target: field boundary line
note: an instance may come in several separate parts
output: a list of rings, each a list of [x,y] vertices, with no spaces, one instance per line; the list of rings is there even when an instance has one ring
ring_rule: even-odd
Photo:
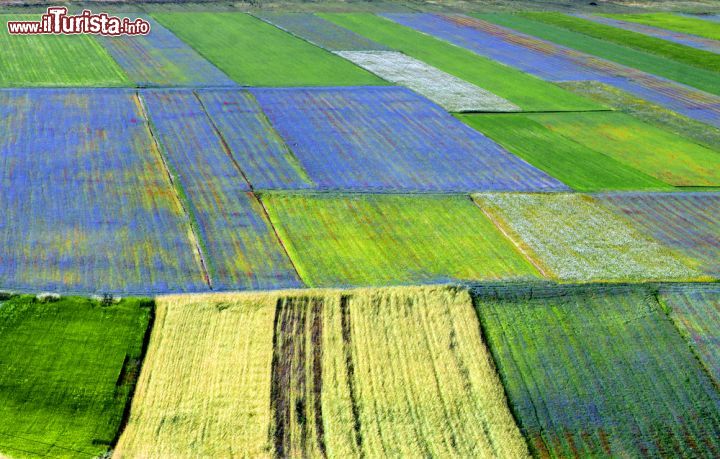
[[[278,231],[270,216],[265,204],[255,191],[254,187],[237,161],[224,137],[207,110],[197,91],[193,90],[193,94],[198,101],[205,115],[217,136],[220,140],[223,149],[230,159],[247,184],[250,192],[255,200],[259,205],[268,224],[272,230],[276,238],[292,267],[299,281],[307,286],[298,269]]]
[[[195,247],[197,257],[206,283],[209,289],[213,290],[213,285],[205,259],[198,234],[194,225],[190,210],[185,205],[178,189],[181,185],[175,181],[170,168],[162,152],[162,146],[153,129],[153,125],[146,107],[140,95],[139,91],[135,91],[135,98],[141,111],[143,116],[147,122],[148,131],[156,148],[157,154],[162,163],[169,181],[175,197],[180,207],[188,221],[190,241]]]
[[[523,246],[515,240],[499,221],[489,212],[485,209],[471,196],[468,197],[476,207],[480,209],[483,213],[508,241],[509,240],[517,249],[545,278],[552,279],[552,277],[549,272],[544,269],[541,263],[533,258]]]

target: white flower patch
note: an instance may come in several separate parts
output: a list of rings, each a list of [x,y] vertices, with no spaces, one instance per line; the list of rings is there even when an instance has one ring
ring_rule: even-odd
[[[337,54],[389,81],[409,88],[435,102],[447,110],[453,112],[483,111],[492,112],[510,112],[521,111],[518,106],[488,91],[404,54],[399,52],[385,51],[339,51]]]
[[[562,193],[548,194],[486,193],[475,195],[475,199],[482,208],[500,217],[522,241],[514,241],[530,248],[539,262],[546,266],[556,278],[567,281],[684,280],[702,277],[701,273],[691,268],[692,262],[649,236],[644,235],[627,221],[606,208],[595,199],[587,195]]]

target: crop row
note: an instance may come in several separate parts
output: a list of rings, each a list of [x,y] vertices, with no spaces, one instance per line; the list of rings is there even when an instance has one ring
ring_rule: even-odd
[[[670,455],[715,456],[720,453],[720,403],[717,342],[720,290],[711,284],[619,285],[573,286],[530,282],[522,284],[477,284],[468,290],[450,286],[339,290],[316,290],[168,296],[151,301],[17,296],[0,298],[0,341],[7,364],[0,366],[0,454],[23,458],[41,455],[80,457],[101,455],[112,447],[114,457],[244,456],[261,457],[494,456],[507,457],[666,456]],[[122,413],[129,412],[126,425],[120,433]]]

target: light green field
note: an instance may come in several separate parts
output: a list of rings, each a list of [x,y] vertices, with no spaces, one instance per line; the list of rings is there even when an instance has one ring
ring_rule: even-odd
[[[694,268],[698,263],[672,251],[633,227],[630,223],[606,208],[595,199],[588,195],[560,193],[547,194],[519,193],[485,193],[475,195],[476,202],[492,217],[495,222],[533,261],[546,276],[565,281],[632,281],[655,280],[710,280]]]
[[[115,62],[104,48],[93,37],[86,35],[10,35],[7,28],[7,20],[38,20],[41,15],[0,15],[0,87],[45,86],[127,86],[131,84],[124,72]]]
[[[589,110],[603,108],[600,104],[595,103],[532,76],[436,38],[413,30],[376,15],[359,13],[337,14],[324,13],[319,15],[326,19],[366,37],[395,49],[487,90],[516,104],[527,111],[556,110]]]
[[[626,114],[615,112],[596,112],[592,113],[554,114],[529,114],[529,119],[539,123],[551,131],[586,147],[602,153],[620,162],[673,186],[720,186],[720,154],[677,135],[655,127]]]
[[[625,14],[621,15],[613,14],[607,14],[605,16],[621,20],[633,22],[699,36],[716,40],[720,40],[720,26],[715,22],[667,13],[651,13],[647,14]]]
[[[451,195],[319,194],[267,194],[262,197],[271,219],[301,276],[309,287],[338,286],[392,285],[463,280],[529,278],[536,275],[535,270],[466,195]]]
[[[506,114],[500,115],[480,114],[478,115],[456,115],[462,121],[486,135],[514,154],[524,159],[534,166],[546,172],[576,190],[583,191],[618,190],[660,190],[673,188],[663,182],[624,164],[598,151],[583,145],[552,131],[525,114]]]
[[[169,29],[238,83],[250,86],[322,86],[377,85],[388,84],[376,76],[329,52],[308,43],[254,17],[243,13],[157,13],[152,16]]]
[[[26,458],[49,457],[96,457],[105,453],[115,439],[139,369],[143,340],[149,321],[151,304],[148,300],[126,299],[118,304],[103,306],[88,299],[64,298],[56,302],[40,303],[31,296],[18,296],[0,302],[0,457]]]
[[[158,316],[132,407],[130,420],[113,457],[472,457],[528,457],[526,445],[510,412],[489,352],[482,342],[479,322],[467,291],[446,287],[292,291],[159,297]]]

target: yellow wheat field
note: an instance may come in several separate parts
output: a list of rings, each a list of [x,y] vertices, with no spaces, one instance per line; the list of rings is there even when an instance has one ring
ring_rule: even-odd
[[[513,420],[490,355],[482,340],[479,323],[467,290],[438,286],[343,290],[314,290],[208,295],[169,296],[158,299],[157,320],[132,407],[129,423],[115,452],[115,457],[231,457],[284,456],[295,457],[524,457],[528,455],[526,444]]]

